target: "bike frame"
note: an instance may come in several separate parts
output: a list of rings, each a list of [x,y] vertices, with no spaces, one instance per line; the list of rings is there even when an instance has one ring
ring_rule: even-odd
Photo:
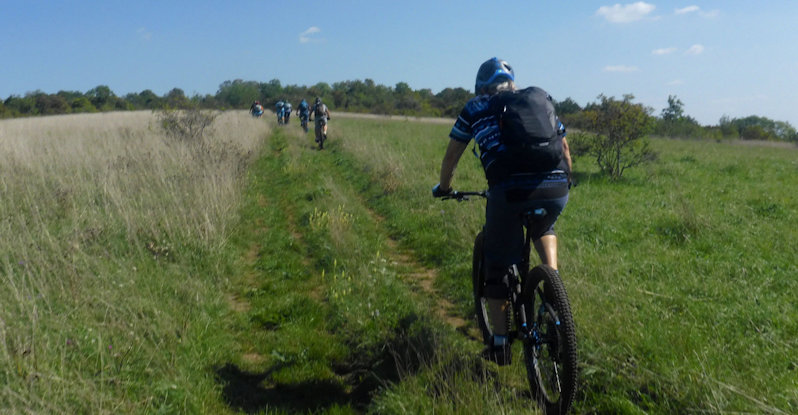
[[[572,314],[565,289],[559,274],[545,263],[530,269],[530,256],[533,243],[529,228],[548,213],[542,207],[522,211],[522,222],[524,229],[524,243],[521,262],[508,267],[509,287],[508,300],[512,306],[507,310],[508,338],[511,342],[519,339],[523,345],[524,360],[531,389],[544,413],[557,414],[567,413],[574,399],[578,372],[577,366],[576,341]],[[478,323],[486,345],[493,331],[487,315],[487,299],[484,295],[485,282],[484,253],[484,237],[481,232],[475,239],[472,276]],[[472,196],[487,197],[487,192],[463,192],[453,191],[441,199],[467,200]],[[516,330],[510,330],[509,324],[512,317]],[[526,306],[533,309],[527,314]]]
[[[519,298],[531,264],[530,257],[532,246],[532,238],[529,230],[530,226],[537,218],[541,218],[548,213],[543,207],[523,212],[524,239],[525,241],[522,253],[522,261],[518,264],[513,264],[508,269],[513,271],[508,274],[514,278],[509,283],[510,287],[508,300],[512,306],[513,315],[517,330],[508,331],[508,339],[516,339],[524,341],[530,339],[534,342],[535,347],[539,347],[549,340],[540,335],[540,329],[536,320],[530,325],[527,320],[525,306]],[[449,195],[443,196],[442,200],[454,199],[460,202],[468,200],[473,196],[487,198],[487,191],[453,191]],[[542,303],[536,311],[540,314],[549,311],[556,319],[555,324],[560,325],[558,314],[546,303]]]

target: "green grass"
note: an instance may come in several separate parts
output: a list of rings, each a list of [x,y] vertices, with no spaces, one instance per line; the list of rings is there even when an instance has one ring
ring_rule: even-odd
[[[217,130],[215,151],[202,153],[164,144],[158,132],[141,120],[115,125],[106,118],[66,126],[67,118],[51,117],[23,129],[19,121],[1,123],[0,229],[6,237],[0,245],[0,302],[0,413],[451,413],[534,413],[520,365],[500,369],[477,358],[481,346],[468,331],[440,318],[443,299],[454,305],[448,312],[471,322],[470,247],[483,221],[484,201],[444,202],[431,198],[451,125],[338,117],[331,123],[328,147],[319,152],[297,125],[278,128],[273,122],[234,116]],[[589,159],[575,160],[578,184],[559,223],[561,267],[577,326],[582,373],[574,413],[795,413],[798,409],[798,317],[795,306],[798,207],[796,150],[747,147],[705,142],[653,140],[661,158],[656,163],[629,171],[621,182],[608,182]],[[455,174],[455,188],[475,190],[486,186],[477,160],[467,152]],[[433,291],[425,287],[423,276],[434,278]]]
[[[746,147],[691,141],[654,141],[661,156],[657,163],[630,171],[621,183],[610,183],[600,175],[589,158],[576,161],[578,185],[572,192],[570,202],[558,225],[561,243],[561,266],[573,304],[583,362],[581,391],[575,412],[619,412],[630,406],[653,414],[691,411],[791,413],[798,405],[796,334],[798,317],[794,303],[798,232],[795,227],[798,198],[789,189],[796,187],[796,150]],[[420,260],[441,270],[440,288],[467,313],[470,309],[468,268],[471,242],[482,221],[482,203],[448,204],[431,200],[428,190],[435,182],[449,127],[396,123],[394,133],[382,133],[377,121],[345,121],[342,126],[341,144],[378,183],[385,183],[384,176],[402,184],[373,201],[373,206],[386,217],[386,225]],[[483,187],[477,161],[466,154],[455,179],[455,188],[472,189]],[[399,167],[391,164],[391,158],[402,160]],[[379,172],[395,172],[395,177]]]

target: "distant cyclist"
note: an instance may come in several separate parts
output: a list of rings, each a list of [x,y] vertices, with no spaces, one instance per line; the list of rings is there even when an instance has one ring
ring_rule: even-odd
[[[278,123],[278,124],[282,124],[283,122],[284,102],[283,100],[279,100],[276,104],[276,112]]]
[[[310,110],[308,102],[303,98],[296,110],[297,115],[299,118],[303,128],[307,133],[308,127],[307,129],[307,124],[309,116],[309,112]]]
[[[286,101],[284,102],[283,113],[283,122],[284,124],[288,124],[292,111],[292,105],[290,102]]]
[[[259,118],[262,116],[263,112],[263,107],[260,103],[259,101],[254,101],[250,108],[250,112],[254,118],[255,117]]]
[[[324,142],[327,138],[327,125],[330,118],[330,113],[328,108],[322,101],[320,97],[317,97],[311,114],[315,117],[315,141],[319,144],[319,148],[322,149]]]
[[[570,183],[571,160],[564,128],[552,111],[548,114],[532,114],[527,118],[534,119],[550,131],[561,148],[553,164],[537,164],[529,158],[518,158],[515,151],[509,151],[501,130],[510,122],[501,117],[508,106],[500,105],[504,99],[523,96],[526,91],[537,90],[542,96],[539,101],[551,100],[550,96],[538,88],[530,88],[516,92],[513,69],[504,61],[493,58],[481,64],[476,77],[475,90],[477,95],[465,104],[449,135],[450,140],[441,165],[440,182],[431,190],[435,197],[443,197],[452,191],[451,182],[457,163],[473,137],[480,149],[480,156],[488,182],[486,217],[484,229],[484,260],[487,268],[485,294],[488,300],[489,318],[494,334],[483,353],[484,357],[501,365],[510,364],[510,353],[507,329],[508,267],[521,262],[524,243],[522,213],[531,209],[544,208],[547,214],[538,229],[531,229],[535,248],[543,263],[557,269],[557,240],[554,230],[554,223],[567,203]]]

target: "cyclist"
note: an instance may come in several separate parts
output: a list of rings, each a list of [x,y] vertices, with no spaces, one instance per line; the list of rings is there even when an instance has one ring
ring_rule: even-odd
[[[258,100],[254,101],[250,108],[250,113],[251,113],[253,117],[261,117],[263,113],[263,107]]]
[[[296,114],[300,119],[301,124],[305,127],[309,116],[309,105],[305,99],[303,98],[296,110]]]
[[[542,206],[548,213],[537,229],[531,229],[535,249],[543,263],[557,270],[557,241],[553,227],[557,218],[567,203],[570,184],[571,160],[565,135],[565,127],[556,119],[557,133],[562,136],[563,158],[556,170],[534,172],[534,166],[525,166],[524,173],[516,173],[517,166],[502,166],[501,150],[507,150],[500,142],[499,108],[490,104],[492,98],[502,91],[515,91],[514,72],[506,62],[493,57],[481,65],[476,76],[475,91],[477,96],[468,101],[462,110],[449,135],[450,140],[441,165],[440,182],[434,186],[432,192],[435,197],[445,196],[452,191],[451,182],[457,163],[473,137],[480,148],[480,155],[488,181],[488,187],[484,233],[484,257],[486,273],[485,295],[488,300],[489,319],[494,333],[482,356],[501,365],[510,364],[511,357],[507,335],[507,320],[509,267],[522,261],[524,240],[521,213]]]
[[[283,123],[284,101],[283,100],[279,100],[276,104],[276,112],[278,121],[278,125]]]
[[[329,110],[327,106],[323,104],[321,98],[317,96],[313,109],[313,116],[315,116],[315,141],[319,143],[320,149],[326,139],[327,139],[327,121],[331,118]]]
[[[288,125],[290,117],[292,113],[292,105],[289,101],[285,101],[284,105],[283,114],[283,123]]]

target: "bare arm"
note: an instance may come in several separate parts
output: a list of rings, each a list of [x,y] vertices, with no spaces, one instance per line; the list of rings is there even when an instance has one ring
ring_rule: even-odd
[[[451,188],[451,181],[458,162],[468,145],[468,142],[463,142],[452,139],[451,138],[441,165],[440,182],[440,188],[446,190]]]
[[[566,162],[568,169],[569,175],[568,179],[570,183],[571,180],[572,168],[572,161],[568,144],[566,137],[563,137],[562,141],[563,151],[563,156]]]

